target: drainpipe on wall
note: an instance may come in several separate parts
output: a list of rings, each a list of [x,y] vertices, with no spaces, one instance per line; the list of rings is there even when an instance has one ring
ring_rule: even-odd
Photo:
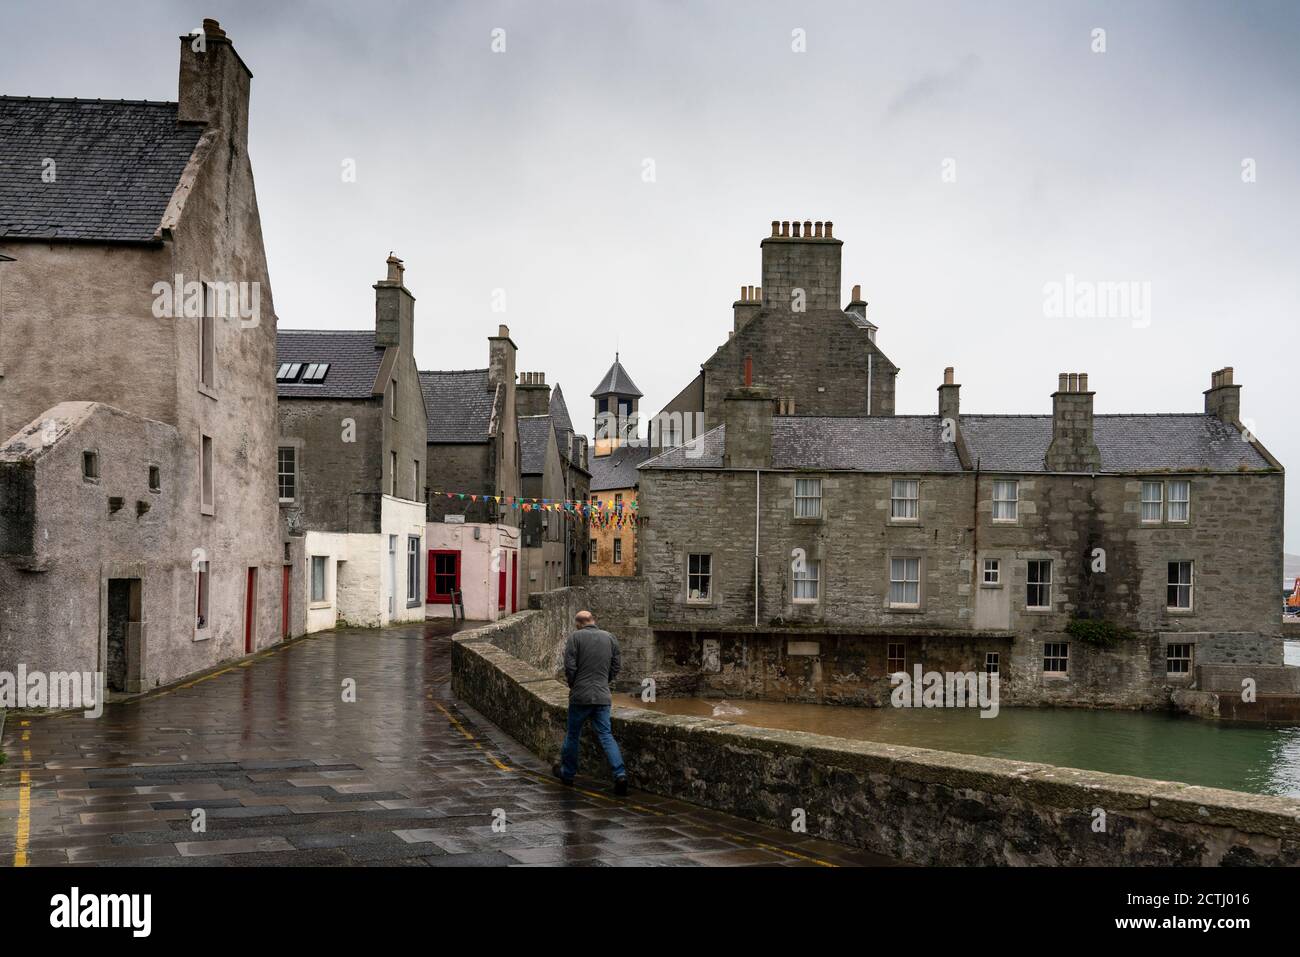
[[[761,494],[761,469],[755,469],[756,484],[755,533],[754,558],[755,592],[754,597],[754,625],[757,629],[759,622],[759,599],[760,589],[759,566]]]

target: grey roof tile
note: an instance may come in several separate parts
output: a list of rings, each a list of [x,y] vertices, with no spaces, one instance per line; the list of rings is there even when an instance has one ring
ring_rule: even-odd
[[[643,395],[633,382],[617,358],[591,394],[593,398],[611,393],[621,395],[639,397]]]
[[[490,383],[487,369],[420,372],[420,379],[428,420],[428,443],[467,444],[488,442],[496,393]]]
[[[176,186],[204,130],[204,124],[178,122],[176,103],[0,97],[0,238],[91,241],[104,242],[152,242]],[[42,176],[47,158],[54,160],[54,182],[45,182]]]
[[[384,350],[376,345],[373,331],[296,330],[278,329],[277,334],[277,365],[286,362],[326,362],[330,365],[324,381],[318,384],[296,383],[277,383],[277,395],[281,398],[363,399],[371,397]]]
[[[559,383],[554,386],[551,394],[548,411],[553,419],[557,430],[575,431]]]
[[[939,416],[845,417],[773,417],[772,468],[905,472],[957,472],[961,467],[952,445],[943,442]],[[1099,415],[1094,418],[1095,439],[1102,456],[1103,472],[1132,472],[1267,469],[1270,463],[1234,430],[1214,416],[1199,414]],[[1052,436],[1051,415],[962,415],[961,428],[972,457],[978,457],[982,471],[1045,472],[1044,457]],[[646,461],[641,468],[721,469],[726,426],[718,426],[689,444]]]
[[[520,449],[520,470],[522,474],[536,475],[544,473],[548,440],[552,430],[552,420],[550,415],[520,416],[517,421],[518,425]]]
[[[589,462],[591,476],[590,489],[596,491],[635,487],[639,481],[637,467],[654,455],[654,450],[646,445],[624,445],[607,455],[600,456],[590,455]]]

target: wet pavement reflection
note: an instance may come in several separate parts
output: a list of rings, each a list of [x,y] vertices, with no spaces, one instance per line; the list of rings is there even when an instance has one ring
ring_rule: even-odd
[[[740,865],[823,866],[890,863],[871,854],[803,835],[785,832],[640,791],[617,799],[608,781],[581,777],[573,790],[553,781],[546,766],[452,696],[450,686],[451,621],[377,630],[339,630],[291,642],[170,688],[106,707],[103,716],[8,714],[2,741],[9,762],[0,766],[0,862],[6,865],[315,866],[396,865],[410,866],[575,865],[589,866]]]

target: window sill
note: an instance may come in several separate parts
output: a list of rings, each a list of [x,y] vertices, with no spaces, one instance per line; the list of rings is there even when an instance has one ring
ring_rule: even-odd
[[[686,604],[688,607],[704,609],[710,609],[714,607],[714,603],[712,601],[692,600],[687,599]]]
[[[201,515],[208,516],[215,516],[215,507],[212,505],[201,505],[200,510]]]
[[[277,503],[282,506],[287,505],[292,505],[296,504],[296,499],[289,498],[291,499],[280,498]]]
[[[1044,672],[1042,675],[1043,679],[1047,681],[1066,681],[1070,678],[1068,673],[1054,672]]]
[[[213,387],[199,382],[196,388],[199,393],[208,397],[215,401],[218,400],[218,395]]]
[[[979,586],[983,589],[996,590],[1001,590],[1004,586],[1000,583],[995,583],[981,582]]]
[[[920,527],[922,522],[918,519],[894,518],[892,517],[887,520],[887,524],[891,526],[914,527]]]
[[[792,600],[792,604],[799,606],[815,606],[820,603],[820,599],[801,599],[797,598]]]
[[[924,608],[918,605],[890,605],[884,609],[886,613],[907,614],[919,614],[924,612]]]
[[[1167,607],[1163,610],[1168,617],[1183,618],[1190,617],[1195,614],[1195,609],[1189,608],[1171,608]]]
[[[1001,526],[1015,526],[1019,524],[1018,519],[991,519],[991,524]]]
[[[1055,608],[1048,606],[1026,606],[1023,610],[1024,613],[1034,615],[1046,615],[1055,613]]]
[[[406,604],[407,609],[410,609],[419,607],[424,603],[418,599],[414,601],[408,601]]]
[[[209,640],[212,637],[210,632],[206,627],[201,630],[196,629],[192,640],[196,642]]]
[[[791,518],[792,524],[801,525],[819,525],[824,523],[824,516],[795,516]]]
[[[313,602],[308,605],[309,610],[317,610],[331,608],[333,604],[330,602]]]

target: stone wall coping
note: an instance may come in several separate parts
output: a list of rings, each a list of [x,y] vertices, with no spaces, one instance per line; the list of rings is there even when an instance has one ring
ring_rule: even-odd
[[[619,705],[611,711],[615,732],[623,722],[651,725],[679,735],[715,735],[722,749],[789,757],[830,767],[1010,796],[1062,809],[1089,811],[1094,807],[1146,811],[1157,817],[1205,825],[1217,825],[1276,838],[1300,839],[1300,799],[1254,794],[1080,769],[868,741],[851,740],[809,732],[747,726],[700,716],[672,715]],[[567,706],[567,688],[560,682],[490,643],[490,633],[500,627],[498,623],[452,636],[469,653],[480,656],[548,708],[562,710]]]

